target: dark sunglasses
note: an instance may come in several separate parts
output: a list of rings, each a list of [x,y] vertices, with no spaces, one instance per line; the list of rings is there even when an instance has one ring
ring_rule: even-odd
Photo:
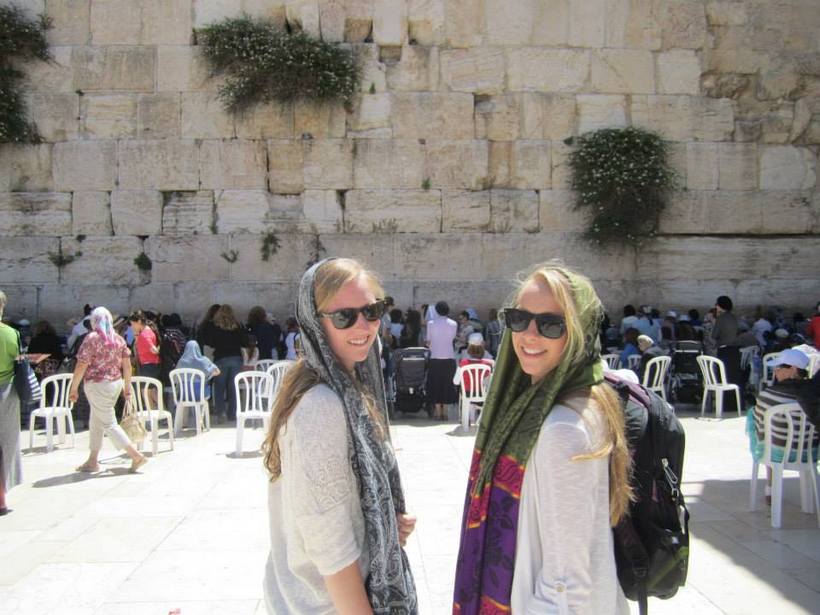
[[[341,330],[352,327],[358,319],[360,312],[367,321],[372,322],[380,320],[384,314],[386,307],[383,300],[379,300],[375,302],[359,308],[344,308],[331,312],[317,314],[321,317],[329,317],[334,327]]]
[[[507,327],[514,332],[523,332],[528,328],[531,320],[535,319],[537,329],[540,335],[546,338],[553,339],[559,339],[566,331],[566,323],[564,317],[561,315],[550,313],[534,314],[528,311],[514,308],[508,308],[503,310],[502,315]]]

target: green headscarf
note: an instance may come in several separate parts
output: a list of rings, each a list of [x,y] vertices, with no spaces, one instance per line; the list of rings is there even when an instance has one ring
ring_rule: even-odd
[[[589,387],[603,381],[603,369],[601,364],[599,330],[603,315],[603,307],[589,280],[563,267],[549,264],[536,268],[556,271],[569,280],[571,295],[583,334],[580,351],[571,356],[566,347],[558,366],[538,383],[532,384],[531,377],[522,370],[513,348],[510,330],[504,332],[489,392],[483,410],[475,447],[481,454],[478,474],[472,494],[481,494],[486,484],[491,482],[494,468],[499,457],[508,455],[522,464],[526,464],[539,436],[541,427],[556,401],[571,391]]]

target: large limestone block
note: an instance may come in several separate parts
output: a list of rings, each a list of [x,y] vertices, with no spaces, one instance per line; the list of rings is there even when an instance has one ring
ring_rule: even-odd
[[[419,45],[406,45],[402,50],[401,58],[399,62],[386,66],[386,77],[388,86],[391,91],[429,91],[438,89],[439,61],[439,47],[427,47]]]
[[[119,148],[119,188],[125,190],[141,189],[178,190],[197,190],[199,186],[198,159],[198,147],[194,140],[135,140],[121,142]]]
[[[758,154],[757,145],[753,143],[719,143],[718,148],[718,155],[719,177],[718,185],[721,190],[755,190],[758,186]]]
[[[718,144],[705,142],[692,142],[686,144],[686,164],[687,174],[686,187],[690,190],[716,190],[718,186]]]
[[[660,10],[659,3],[642,0],[608,0],[606,9],[605,42],[605,47],[659,50],[662,44],[661,35]]]
[[[536,91],[556,93],[580,91],[584,87],[590,71],[590,57],[587,51],[571,49],[553,49],[534,47],[523,47],[507,49],[507,86],[510,91]]]
[[[574,208],[576,195],[574,191],[568,190],[540,190],[539,195],[539,213],[540,231],[545,232],[575,232],[580,233],[585,231],[587,223],[585,214]]]
[[[0,193],[0,236],[25,236],[34,235],[57,236],[71,234],[71,194],[46,192],[34,193],[18,192],[14,193]]]
[[[90,13],[91,41],[92,45],[108,45],[117,44],[138,45],[142,43],[142,14],[143,2],[139,0],[107,0],[91,2]]]
[[[398,235],[395,238],[396,262],[397,270],[403,272],[404,279],[416,281],[430,281],[437,282],[457,280],[467,281],[475,278],[475,271],[483,271],[483,258],[480,238],[474,234],[459,233],[439,234]],[[440,294],[424,295],[422,300],[431,304],[446,297],[453,307],[452,299],[456,297],[463,301],[465,296],[461,294],[453,294],[453,284],[445,284],[447,290],[439,289]]]
[[[476,138],[497,141],[510,141],[519,137],[519,132],[521,111],[518,98],[514,95],[500,95],[502,96],[482,97],[481,101],[475,104]]]
[[[102,236],[109,236],[113,234],[110,203],[110,193],[105,191],[78,192],[73,192],[71,204],[71,217],[72,223],[70,235]]]
[[[658,94],[685,94],[698,95],[700,91],[700,82],[701,72],[700,61],[696,53],[692,50],[676,49],[657,54]]]
[[[199,167],[202,189],[263,189],[267,187],[267,144],[263,141],[252,141],[237,139],[230,140],[203,141],[200,148]]]
[[[820,224],[820,207],[820,196],[816,193],[793,191],[783,192],[763,192],[762,194],[768,197],[761,208],[763,232],[769,234],[793,234],[818,235],[818,224]],[[814,206],[811,202],[814,198]]]
[[[301,140],[269,140],[268,145],[269,183],[271,191],[278,193],[301,193],[304,188],[304,147]]]
[[[189,237],[177,237],[157,236],[149,237],[145,242],[145,252],[152,261],[151,282],[216,281],[229,279],[229,263],[220,255],[228,250],[229,237],[222,235],[200,235]],[[250,247],[239,252],[249,251]]]
[[[626,116],[626,101],[624,96],[616,95],[580,95],[576,97],[578,117],[578,130],[579,134],[604,128],[610,128],[623,127],[627,125]]]
[[[320,20],[319,3],[315,0],[287,0],[285,8],[287,23],[292,27],[297,28],[313,37],[318,38],[320,35]]]
[[[46,13],[52,21],[52,27],[47,34],[47,39],[50,45],[85,45],[89,43],[90,33],[90,0],[49,0],[45,8]],[[42,12],[38,9],[37,13]]]
[[[59,190],[109,190],[114,187],[117,173],[117,143],[113,141],[100,141],[78,141],[55,143],[53,151],[53,172],[55,187]]]
[[[370,133],[389,131],[391,111],[391,97],[390,93],[365,94],[360,97],[349,123],[353,136],[366,136]]]
[[[53,142],[77,139],[79,124],[78,118],[80,103],[78,94],[72,93],[54,93],[32,92],[25,96],[29,118],[36,124],[39,134],[43,140]]]
[[[346,193],[345,200],[344,226],[347,233],[393,233],[400,232],[425,233],[440,233],[442,216],[441,201],[441,194],[439,190],[351,190]]]
[[[507,188],[511,187],[510,183],[512,175],[512,162],[513,158],[512,151],[513,141],[488,141],[488,175],[487,180],[482,188],[487,189],[494,187]]]
[[[182,44],[191,44],[193,24],[191,6],[191,0],[142,0],[142,25],[141,42],[145,45]]]
[[[317,233],[324,233],[343,232],[343,213],[341,199],[342,192],[331,190],[306,190],[302,195],[303,215],[311,230]]]
[[[519,140],[514,142],[512,146],[510,187],[522,190],[533,189],[538,190],[551,188],[551,145],[549,141],[541,140]]]
[[[565,46],[569,37],[570,3],[566,0],[521,0],[512,3],[501,0],[489,0],[486,5],[487,42],[492,45],[530,45]]]
[[[81,242],[70,238],[62,238],[62,254],[75,254],[81,252],[81,256],[77,257],[70,263],[64,266],[61,271],[61,281],[66,284],[98,284],[115,286],[120,285],[136,285],[142,282],[144,276],[133,261],[141,252],[141,240],[136,237],[88,237]]]
[[[419,45],[426,46],[431,46],[440,44],[444,40],[445,0],[408,0],[408,29],[409,39]]]
[[[766,54],[752,49],[742,48],[718,49],[710,49],[704,50],[704,65],[705,69],[712,72],[727,73],[754,74],[767,66]],[[783,75],[773,75],[764,70],[762,77],[764,82],[782,87],[781,79]],[[787,91],[797,77],[793,75],[787,75],[788,80]]]
[[[345,23],[344,40],[351,43],[362,43],[368,40],[372,40],[372,25],[375,0],[345,0]]]
[[[393,281],[396,277],[397,267],[396,241],[399,234],[374,234],[369,232],[364,234],[352,233],[324,234],[319,237],[320,243],[324,249],[321,256],[340,254],[356,259],[370,269],[378,273],[383,281],[390,281],[386,287],[389,293],[393,293]]]
[[[663,234],[695,234],[707,232],[707,214],[709,206],[718,207],[722,206],[723,193],[702,191],[703,190],[687,190],[673,193],[668,204],[659,219],[659,231]],[[717,186],[717,178],[716,147],[715,150],[715,190]],[[713,229],[709,229],[710,234]]]
[[[573,147],[560,142],[552,142],[551,153],[551,177],[553,189],[570,189],[572,182],[572,174],[570,164],[570,159]]]
[[[373,41],[380,46],[401,46],[405,42],[407,31],[407,23],[406,2],[402,0],[381,0],[375,3],[373,22]]]
[[[0,144],[0,191],[44,191],[51,190],[53,186],[52,171],[52,144]]]
[[[162,228],[162,235],[181,236],[211,234],[214,229],[214,217],[215,213],[214,196],[213,191],[174,191],[163,193]]]
[[[157,45],[157,92],[215,91],[225,81],[222,76],[212,76],[207,61],[198,46],[184,45]]]
[[[207,139],[230,138],[234,137],[236,132],[233,115],[224,109],[222,102],[214,92],[182,92],[181,97],[181,134],[182,138],[201,139]]]
[[[158,190],[114,190],[111,194],[111,213],[114,235],[120,235],[143,236],[160,234],[162,227],[163,194]]]
[[[47,282],[58,282],[59,270],[49,261],[49,254],[58,254],[60,243],[59,238],[43,237],[4,237],[0,244],[0,261],[3,265],[0,269],[0,283],[18,283],[23,280],[28,284]],[[14,296],[9,292],[9,299]]]
[[[294,105],[289,103],[269,103],[271,104],[258,105],[236,116],[236,134],[237,138],[258,139],[264,139],[273,138],[277,139],[290,138],[294,137]]]
[[[457,188],[473,190],[483,189],[489,180],[488,175],[488,142],[483,140],[463,141],[449,141],[431,140],[427,142],[428,170],[432,186],[436,188]]]
[[[716,26],[741,26],[747,24],[747,19],[746,2],[731,0],[733,1],[715,1],[706,3],[706,18],[709,25]]]
[[[383,92],[387,90],[386,79],[386,64],[380,60],[380,51],[377,45],[370,43],[356,45],[357,53],[357,57],[361,67],[361,92]]]
[[[150,92],[154,91],[155,49],[151,47],[115,45],[96,47],[73,47],[71,61],[74,72],[74,87],[85,92],[104,90],[140,92]]]
[[[178,138],[180,134],[180,94],[173,92],[165,92],[156,94],[142,94],[137,97],[137,136],[143,139]]]
[[[452,91],[472,92],[478,94],[499,94],[504,89],[505,69],[505,56],[503,48],[483,47],[466,49],[455,49],[442,52],[441,57],[441,70],[443,83]]]
[[[576,122],[576,98],[571,95],[528,93],[520,94],[520,108],[521,112],[520,131],[520,137],[527,139],[539,139],[562,140],[574,134]]]
[[[280,28],[284,29],[286,25],[286,11],[285,6],[288,0],[242,0],[242,8],[244,12],[252,16],[262,18],[270,21]],[[231,15],[236,15],[235,9]]]
[[[662,28],[662,43],[664,49],[682,48],[693,49],[700,49],[705,46],[708,38],[705,12],[703,3],[686,0],[666,0],[661,4],[660,21]]]
[[[212,23],[235,17],[242,12],[246,13],[251,16],[269,19],[281,28],[285,26],[285,0],[193,0],[192,12],[193,16],[193,27],[202,28]],[[190,1],[186,0],[190,6]]]
[[[28,91],[34,92],[57,93],[75,93],[74,78],[72,66],[72,46],[54,46],[49,49],[53,58],[47,62],[36,60],[20,62],[19,66],[26,75],[26,81],[25,86]]]
[[[587,0],[583,2],[570,2],[569,19],[569,30],[568,43],[574,47],[587,47],[596,48],[604,46],[606,15],[606,8],[607,0]]]
[[[632,97],[632,120],[635,125],[655,131],[667,140],[678,141],[702,140],[707,141],[721,141],[730,140],[734,129],[734,113],[731,99],[711,99],[682,96],[649,95],[645,96],[636,95]]]
[[[445,20],[445,45],[454,48],[460,48],[478,46],[482,43],[483,33],[485,26],[484,0],[444,0]]]
[[[422,188],[423,181],[427,178],[425,148],[416,140],[388,140],[364,139],[356,142],[354,165],[354,186],[358,189],[367,189],[388,188],[414,190]]]
[[[591,58],[591,86],[594,91],[604,93],[634,94],[651,93],[655,92],[653,55],[650,51],[619,49],[605,49],[593,52]]]
[[[134,137],[137,133],[137,95],[126,94],[100,95],[91,94],[81,97],[81,119],[83,135],[87,138],[108,138],[113,139]]]
[[[539,199],[537,191],[527,190],[514,190],[492,189],[490,193],[490,204],[491,212],[490,231],[496,233],[521,232],[539,232]]]
[[[347,115],[343,105],[337,102],[327,102],[297,101],[294,106],[294,128],[293,132],[296,137],[321,139],[328,138],[341,138],[345,136]]]
[[[442,191],[442,233],[461,231],[487,231],[490,223],[490,190],[475,191],[446,190]]]
[[[392,119],[393,137],[399,139],[415,138],[470,139],[474,138],[474,113],[473,96],[466,93],[420,93],[402,92],[393,94],[392,109]]]
[[[353,188],[353,141],[348,139],[327,139],[325,140],[312,140],[304,142],[304,186],[308,189],[334,189],[341,190]]]
[[[280,243],[279,250],[266,261],[262,260],[261,250],[262,236],[231,236],[230,247],[239,251],[238,261],[230,267],[230,279],[235,282],[243,282],[226,294],[224,301],[232,301],[236,297],[248,297],[240,300],[247,302],[246,308],[260,304],[260,294],[241,290],[247,287],[247,282],[281,280],[293,284],[299,280],[307,265],[319,259],[322,255],[317,256],[316,243],[318,236],[309,234],[295,234],[277,233]],[[297,296],[296,288],[288,287],[290,292],[277,300],[277,304],[287,303],[280,314],[284,317],[295,314],[294,306]],[[261,298],[267,296],[262,293]]]
[[[815,155],[810,148],[789,146],[765,146],[761,149],[760,164],[760,187],[764,190],[787,190],[810,189],[816,186],[816,169],[817,161]]]
[[[216,223],[219,234],[236,233],[259,233],[265,230],[271,210],[271,194],[263,190],[226,190],[216,194]]]
[[[344,41],[345,21],[345,10],[341,0],[328,0],[319,4],[319,17],[321,36],[322,40],[326,42],[340,43]]]

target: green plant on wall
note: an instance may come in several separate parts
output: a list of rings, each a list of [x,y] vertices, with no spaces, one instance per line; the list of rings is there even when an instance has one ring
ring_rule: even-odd
[[[153,265],[152,261],[148,255],[144,252],[141,252],[134,260],[135,264],[140,271],[150,271]]]
[[[604,129],[584,134],[578,140],[570,158],[570,166],[572,173],[572,186],[576,193],[575,209],[589,212],[589,222],[585,236],[597,244],[620,243],[639,245],[656,235],[661,214],[667,204],[669,191],[675,186],[675,176],[668,163],[667,146],[659,135],[637,128],[630,128]]]
[[[284,102],[300,99],[325,101],[330,100],[351,101],[359,86],[360,68],[353,53],[349,49],[313,38],[304,32],[288,33],[271,22],[244,15],[238,18],[230,18],[207,26],[197,32],[197,40],[214,74],[225,74],[226,80],[218,92],[227,109],[236,113],[256,104],[275,101]]]
[[[270,231],[262,236],[261,251],[261,257],[263,261],[268,262],[272,256],[278,252],[281,242],[274,232]]]
[[[35,125],[28,118],[21,84],[25,75],[17,67],[19,62],[32,59],[50,60],[51,56],[45,36],[46,31],[51,27],[50,19],[43,14],[34,19],[29,19],[22,9],[13,5],[5,4],[0,6],[0,142],[39,142],[41,139]]]

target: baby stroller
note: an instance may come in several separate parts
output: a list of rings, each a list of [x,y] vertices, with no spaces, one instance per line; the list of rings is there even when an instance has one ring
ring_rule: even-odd
[[[702,346],[700,342],[694,341],[680,341],[674,344],[671,356],[670,382],[672,400],[678,403],[693,404],[700,403],[703,386],[701,372],[696,358],[702,354]]]
[[[426,407],[426,386],[430,355],[429,349],[420,347],[396,349],[393,354],[394,365],[393,378],[394,404],[392,409],[396,412],[413,413],[418,412]]]

